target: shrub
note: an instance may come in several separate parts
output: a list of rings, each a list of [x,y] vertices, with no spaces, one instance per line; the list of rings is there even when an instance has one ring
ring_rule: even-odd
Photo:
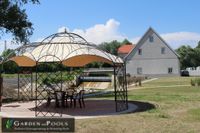
[[[196,79],[191,79],[191,85],[194,86],[200,86],[200,78],[194,78]]]
[[[193,79],[191,79],[191,85],[194,86],[195,86],[195,80]]]
[[[200,78],[197,78],[196,81],[197,86],[200,86]]]

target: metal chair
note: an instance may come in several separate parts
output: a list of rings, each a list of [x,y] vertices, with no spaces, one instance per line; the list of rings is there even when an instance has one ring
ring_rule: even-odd
[[[84,90],[80,90],[79,93],[78,93],[73,97],[74,103],[74,107],[76,107],[76,100],[80,101],[79,102],[80,109],[81,107],[82,109],[82,104],[85,109],[84,95]]]

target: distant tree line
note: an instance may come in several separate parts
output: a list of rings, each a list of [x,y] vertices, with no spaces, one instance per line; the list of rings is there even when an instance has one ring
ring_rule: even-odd
[[[176,50],[176,51],[179,56],[180,61],[181,69],[184,69],[188,67],[196,67],[200,66],[200,40],[195,48],[193,48],[188,45],[183,45],[177,49]]]

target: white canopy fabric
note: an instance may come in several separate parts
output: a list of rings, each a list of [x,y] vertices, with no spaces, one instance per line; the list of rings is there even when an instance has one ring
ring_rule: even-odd
[[[55,34],[47,38],[32,50],[33,51],[26,52],[18,56],[13,57],[9,60],[15,61],[19,66],[28,67],[35,66],[37,62],[38,63],[47,62],[61,62],[63,65],[73,67],[80,67],[84,66],[89,63],[94,62],[103,62],[108,63],[113,65],[116,64],[123,64],[123,60],[121,58],[99,49],[95,46],[94,45],[90,45],[81,37],[76,34],[72,33],[68,33],[64,32],[66,33],[61,33]]]

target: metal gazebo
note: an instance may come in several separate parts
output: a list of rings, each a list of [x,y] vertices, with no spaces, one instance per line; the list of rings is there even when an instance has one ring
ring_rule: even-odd
[[[31,45],[23,46],[17,49],[16,50],[18,54],[11,58],[6,59],[3,63],[7,61],[14,61],[18,66],[20,68],[18,74],[18,97],[20,97],[19,89],[23,88],[19,85],[22,84],[28,83],[30,87],[23,89],[28,98],[30,100],[35,100],[35,116],[56,116],[57,113],[58,116],[62,116],[62,112],[55,112],[53,113],[50,111],[43,112],[39,107],[43,104],[44,100],[47,100],[48,98],[46,94],[47,87],[43,85],[44,78],[48,77],[49,80],[53,81],[57,78],[64,79],[64,72],[66,67],[70,68],[79,67],[83,67],[88,64],[94,62],[102,62],[110,64],[114,70],[114,86],[113,84],[116,107],[116,111],[123,111],[128,109],[127,83],[126,82],[126,69],[125,62],[121,58],[111,54],[98,48],[98,46],[89,43],[82,37],[74,33],[65,32],[53,34],[49,36],[39,43]],[[57,89],[61,91],[64,89],[64,82],[62,79],[61,82],[54,83]],[[54,70],[49,70],[50,65],[54,66]],[[42,66],[45,71],[41,72],[40,69]],[[32,73],[35,72],[35,75]],[[35,85],[32,84],[35,83]]]

